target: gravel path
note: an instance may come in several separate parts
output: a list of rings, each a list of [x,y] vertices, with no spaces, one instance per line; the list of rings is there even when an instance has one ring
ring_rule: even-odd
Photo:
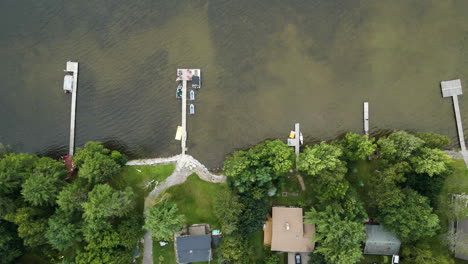
[[[127,166],[144,165],[152,165],[176,163],[175,171],[163,182],[154,188],[145,200],[145,211],[147,209],[146,204],[149,203],[157,197],[164,190],[172,186],[184,183],[192,173],[196,173],[202,180],[215,183],[222,183],[226,182],[226,177],[223,175],[215,175],[209,172],[207,168],[196,159],[189,155],[181,155],[183,154],[171,157],[151,159],[132,160],[126,163]],[[143,264],[153,264],[153,253],[152,255],[153,242],[149,231],[144,234],[144,241]]]

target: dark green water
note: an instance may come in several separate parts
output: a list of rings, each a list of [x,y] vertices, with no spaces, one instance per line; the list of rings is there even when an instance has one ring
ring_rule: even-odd
[[[77,60],[80,65],[76,145],[81,146],[88,140],[99,140],[124,150],[134,157],[166,156],[179,153],[181,145],[173,139],[180,120],[180,101],[175,99],[175,72],[178,67],[202,68],[204,82],[195,102],[197,114],[188,118],[189,153],[211,167],[219,166],[227,153],[252,145],[266,138],[285,138],[295,123],[300,121],[306,141],[330,140],[348,131],[362,132],[362,101],[370,101],[371,132],[379,133],[387,129],[403,129],[411,131],[432,131],[448,135],[456,142],[456,130],[451,100],[441,98],[439,81],[460,77],[467,93],[468,53],[468,1],[423,1],[419,0],[377,1],[334,0],[308,1],[115,1],[2,0],[0,6],[0,142],[12,144],[16,150],[35,153],[63,154],[67,152],[69,121],[70,96],[62,93],[63,70],[67,60]],[[463,95],[460,99],[463,122],[468,131],[468,97]]]

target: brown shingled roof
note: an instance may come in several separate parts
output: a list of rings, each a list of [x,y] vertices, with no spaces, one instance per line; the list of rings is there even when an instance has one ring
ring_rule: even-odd
[[[272,251],[295,252],[312,252],[314,248],[314,244],[311,240],[315,232],[315,224],[304,224],[303,217],[302,208],[272,207],[272,238],[271,249]]]

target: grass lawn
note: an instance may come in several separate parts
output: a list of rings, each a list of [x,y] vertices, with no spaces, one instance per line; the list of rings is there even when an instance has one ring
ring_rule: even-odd
[[[292,173],[287,173],[284,183],[278,188],[276,195],[270,198],[270,206],[296,206],[304,208],[308,208],[313,205],[315,201],[314,196],[312,189],[312,185],[313,183],[311,177],[303,176],[303,179],[306,187],[306,191],[302,191],[297,175],[299,173],[296,172]],[[283,196],[284,191],[285,192],[289,193],[285,196]],[[295,192],[297,196],[293,195]]]
[[[212,229],[219,229],[220,225],[214,214],[214,200],[221,191],[227,190],[227,185],[207,182],[200,179],[196,174],[192,174],[188,178],[186,182],[182,184],[174,186],[166,190],[165,193],[169,194],[169,200],[176,203],[181,214],[185,215],[187,225],[205,223],[210,225]],[[153,259],[155,264],[159,264],[159,256],[163,256],[165,260],[161,263],[176,263],[175,258],[174,246],[172,242],[164,247],[160,247],[158,241],[153,241]],[[214,258],[212,263],[217,263],[217,252],[213,251]]]
[[[173,242],[169,242],[166,246],[162,247],[159,245],[158,241],[153,241],[153,262],[154,264],[165,263],[177,263],[176,260],[174,249],[174,244]],[[161,262],[160,260],[161,257]]]
[[[120,175],[114,178],[111,184],[114,187],[118,189],[123,189],[126,187],[130,186],[136,194],[137,198],[138,210],[142,212],[144,204],[144,199],[155,186],[156,181],[161,182],[165,180],[169,176],[174,172],[175,166],[174,164],[169,164],[167,165],[159,165],[153,166],[149,165],[143,166],[124,166],[121,171]],[[149,182],[154,181],[150,186],[145,187]]]

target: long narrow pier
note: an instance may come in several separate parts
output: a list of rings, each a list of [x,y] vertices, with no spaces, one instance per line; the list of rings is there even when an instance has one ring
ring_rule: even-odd
[[[69,151],[69,155],[73,155],[74,154],[75,136],[75,126],[76,106],[77,96],[78,68],[78,62],[74,62],[68,61],[66,65],[66,71],[68,72],[72,72],[73,74],[73,87],[72,91],[71,108],[70,129],[70,136]]]
[[[182,83],[182,134],[181,147],[181,151],[182,155],[184,155],[187,149],[186,146],[187,134],[186,117],[187,111],[186,109],[187,105],[186,100],[187,102],[187,80],[183,80]]]
[[[461,115],[459,107],[458,95],[462,95],[462,88],[460,79],[455,79],[457,80],[443,81],[441,82],[441,86],[443,97],[452,97],[457,126],[457,128],[462,155],[466,165],[468,168],[468,153],[466,148],[463,129],[462,124]]]
[[[369,106],[368,102],[364,102],[364,131],[365,135],[369,135]]]

